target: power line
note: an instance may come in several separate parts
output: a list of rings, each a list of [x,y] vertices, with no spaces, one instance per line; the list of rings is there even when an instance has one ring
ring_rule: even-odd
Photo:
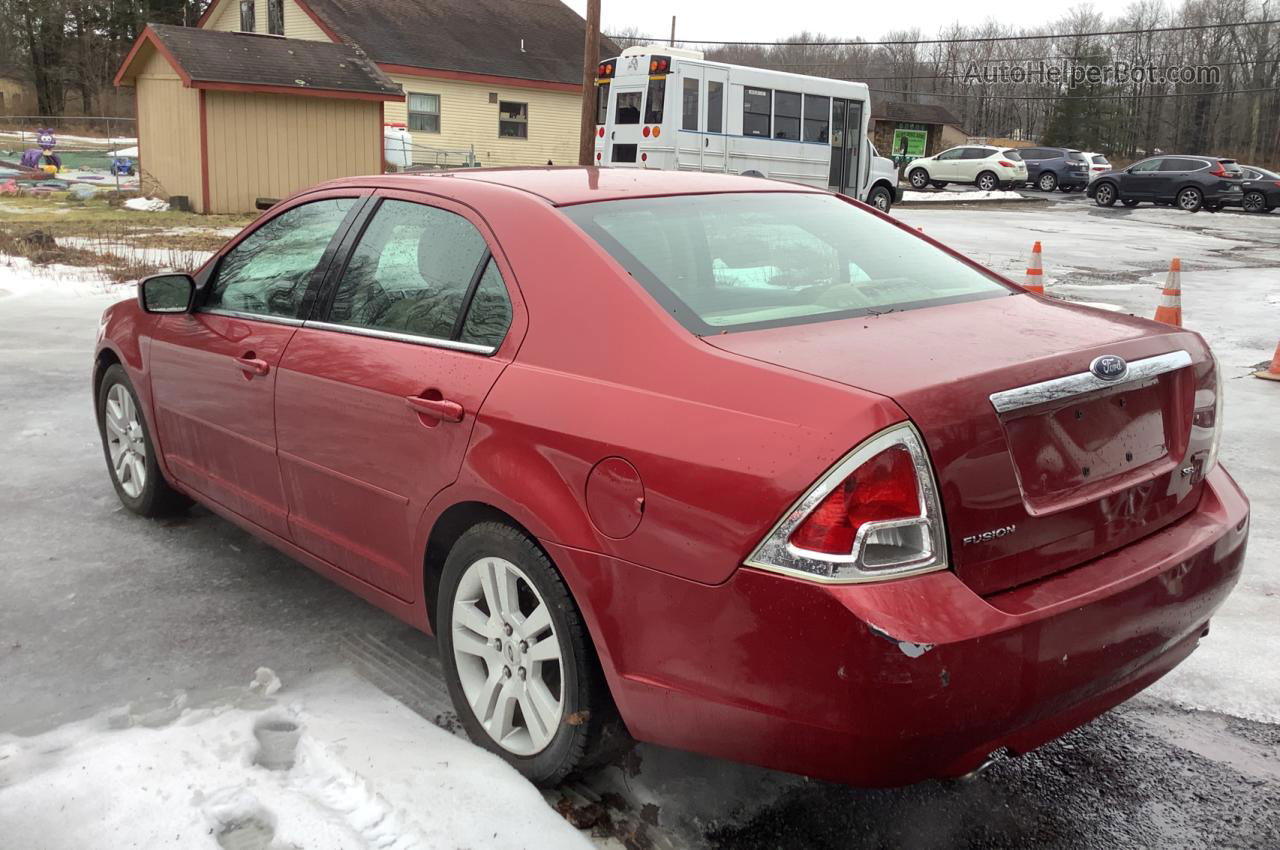
[[[999,59],[975,58],[971,60],[947,60],[939,64],[953,66],[975,64],[981,66],[992,63],[1001,62],[1019,64],[1023,63],[1040,62],[1050,65],[1065,62],[1078,63],[1082,60],[1089,62],[1088,57],[1048,56],[1042,57],[1009,58]],[[780,70],[790,68],[833,68],[849,63],[838,60],[827,62],[797,63],[776,63],[765,60],[763,64],[745,66],[771,70]],[[1220,68],[1242,66],[1268,65],[1278,61],[1274,59],[1222,62],[1210,62],[1200,63],[1207,67],[1216,67]],[[942,79],[966,76],[962,71],[956,71],[951,73],[915,76],[882,77],[878,79]],[[1186,62],[1166,65],[1156,65],[1156,69],[1163,70],[1185,67]],[[1117,61],[1127,62],[1132,65],[1143,61],[1119,59],[1120,60],[1102,60],[1102,64],[1113,64]],[[927,66],[935,64],[926,60],[911,63],[916,66]],[[1144,70],[1152,66],[1148,64],[1136,64]],[[877,79],[865,77],[861,79]]]
[[[1143,94],[1123,93],[1111,94],[1093,93],[1080,95],[1078,99],[1127,99],[1144,100],[1158,98],[1194,97],[1211,96],[1218,97],[1226,95],[1261,93],[1280,91],[1280,86],[1252,89],[1241,89],[1222,91],[1212,90],[1200,92],[1180,92]],[[880,89],[876,86],[871,89],[880,94],[921,96],[925,97],[950,97],[954,98],[977,97],[996,100],[1033,101],[1057,101],[1070,96],[1065,94],[1033,96],[1003,95],[978,92],[972,93],[958,93]],[[835,78],[853,81],[852,78]]]
[[[879,41],[770,42],[762,41],[728,41],[679,39],[678,44],[734,46],[796,47],[877,46],[912,46],[938,44],[983,43],[1005,42],[1013,38],[1024,41],[1035,40],[1070,39],[1124,35],[1144,35],[1158,33],[1209,30],[1280,24],[1280,18],[1266,20],[1147,28],[1139,29],[1060,34],[1024,34],[987,37],[971,37],[965,38]],[[644,36],[610,35],[606,38],[633,42],[640,41],[658,42],[663,40]]]

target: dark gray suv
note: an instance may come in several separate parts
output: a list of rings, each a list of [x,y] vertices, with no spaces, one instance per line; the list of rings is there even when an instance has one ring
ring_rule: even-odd
[[[1082,152],[1065,148],[1035,147],[1021,149],[1019,152],[1027,167],[1027,178],[1030,185],[1043,191],[1052,191],[1056,188],[1064,192],[1068,192],[1086,187],[1089,182],[1089,164]]]
[[[1214,212],[1229,203],[1240,205],[1242,196],[1243,173],[1235,160],[1195,155],[1160,155],[1143,160],[1124,169],[1105,172],[1089,184],[1086,194],[1100,206],[1111,206],[1119,199],[1124,206],[1131,207],[1144,201],[1194,212],[1202,208]]]

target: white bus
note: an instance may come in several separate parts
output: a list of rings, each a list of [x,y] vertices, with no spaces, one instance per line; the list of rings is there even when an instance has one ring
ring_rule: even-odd
[[[600,166],[724,172],[751,175],[821,187],[856,197],[885,210],[901,196],[892,162],[877,155],[868,137],[870,107],[868,87],[864,84],[707,61],[700,52],[661,46],[638,46],[625,49],[619,57],[600,62],[596,83],[598,95],[595,159]]]

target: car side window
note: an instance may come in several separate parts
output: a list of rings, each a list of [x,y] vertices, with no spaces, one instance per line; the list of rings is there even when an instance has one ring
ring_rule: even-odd
[[[510,326],[512,318],[512,307],[508,291],[495,261],[490,258],[480,279],[468,308],[459,339],[466,343],[496,347],[501,343]]]
[[[1024,160],[1038,160],[1043,158],[1043,153],[1040,149],[1034,148],[1025,148],[1021,153]]]
[[[1166,160],[1158,159],[1152,159],[1139,163],[1132,167],[1131,171],[1135,173],[1148,173],[1162,170],[1161,165]]]
[[[936,158],[939,160],[951,160],[958,159],[962,156],[963,150],[962,148],[954,148],[938,154]]]
[[[489,272],[489,250],[479,231],[461,215],[423,204],[392,199],[383,201],[371,219],[349,261],[336,290],[328,322],[443,340],[455,340],[473,283],[485,285],[483,303],[470,326],[473,338],[491,339],[500,326],[499,341],[510,321],[510,303],[498,271]],[[506,301],[506,318],[504,322],[498,301]]]
[[[987,149],[981,148],[966,148],[963,152],[963,159],[970,160],[975,160],[986,159],[994,152]]]
[[[1192,160],[1177,158],[1166,158],[1161,162],[1159,171],[1164,172],[1181,172],[1195,170],[1205,166],[1203,162]]]
[[[332,238],[360,199],[354,198],[333,198],[299,205],[277,215],[257,228],[223,256],[201,307],[206,310],[221,310],[298,319],[301,315],[303,298],[313,274]]]

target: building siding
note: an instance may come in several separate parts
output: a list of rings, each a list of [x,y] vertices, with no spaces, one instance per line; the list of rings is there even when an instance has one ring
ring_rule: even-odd
[[[252,212],[259,197],[282,198],[321,181],[346,176],[377,173],[381,170],[380,103],[367,101],[268,94],[209,91],[206,103],[209,160],[211,213]]]
[[[141,145],[139,163],[145,188],[155,188],[168,195],[186,195],[195,209],[202,212],[202,185],[200,159],[199,92],[185,87],[177,74],[163,57],[153,50],[136,79],[138,135]]]
[[[413,132],[415,163],[433,163],[438,150],[468,150],[474,146],[475,157],[485,166],[536,165],[551,161],[559,166],[577,164],[580,99],[577,93],[469,82],[391,73],[390,77],[409,93],[435,94],[440,96],[440,133]],[[528,139],[499,138],[499,104],[489,102],[490,92],[496,92],[499,101],[512,101],[528,103]],[[386,108],[386,122],[407,123],[407,96],[405,102],[388,102]],[[445,164],[458,165],[458,157],[453,155]]]
[[[324,32],[294,0],[284,0],[284,37],[297,39],[327,41],[331,40]],[[218,4],[202,28],[224,31],[239,31],[239,0],[217,0]],[[255,33],[268,34],[267,12],[268,8],[267,0],[255,0]]]

